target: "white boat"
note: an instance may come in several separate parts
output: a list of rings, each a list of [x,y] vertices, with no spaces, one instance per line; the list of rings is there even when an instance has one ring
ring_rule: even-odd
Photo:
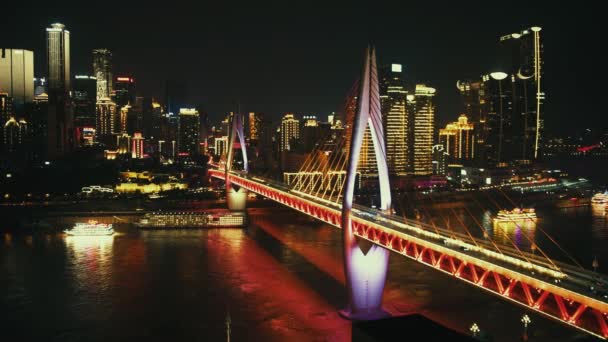
[[[537,218],[536,214],[535,209],[531,208],[516,208],[510,211],[506,210],[500,210],[497,215],[493,219],[494,223],[507,222],[522,222],[529,221],[536,222]]]
[[[80,222],[76,223],[72,229],[63,231],[67,234],[74,236],[104,236],[113,235],[114,231],[111,224],[107,224],[99,223],[94,220],[90,220],[86,223]]]
[[[591,200],[591,203],[594,204],[608,204],[608,191],[607,191],[603,193],[598,193],[593,196]]]

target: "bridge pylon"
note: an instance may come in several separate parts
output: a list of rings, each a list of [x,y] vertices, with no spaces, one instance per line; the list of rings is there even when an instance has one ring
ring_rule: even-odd
[[[378,170],[381,203],[380,210],[389,211],[391,207],[391,198],[381,113],[375,49],[371,46],[366,49],[364,62],[357,101],[357,109],[354,118],[346,175],[346,181],[343,189],[341,226],[343,240],[344,268],[349,302],[347,307],[340,312],[344,317],[355,320],[370,320],[383,318],[389,315],[382,309],[382,300],[388,266],[389,251],[377,245],[373,245],[366,255],[359,246],[352,228],[351,215],[356,174],[365,130],[369,123]]]
[[[240,187],[236,187],[231,184],[229,172],[232,170],[234,155],[234,147],[235,139],[238,139],[242,153],[243,165],[243,172],[248,174],[248,163],[245,140],[243,118],[239,112],[235,114],[231,114],[230,119],[229,145],[228,147],[225,171],[226,172],[225,176],[226,196],[228,209],[232,211],[243,211],[246,209],[247,189]]]

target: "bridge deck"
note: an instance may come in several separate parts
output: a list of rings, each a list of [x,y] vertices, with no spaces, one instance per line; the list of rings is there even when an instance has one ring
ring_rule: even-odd
[[[590,286],[601,287],[607,282],[592,272],[563,263],[550,262],[528,252],[523,255],[513,248],[500,245],[500,251],[495,250],[491,243],[482,239],[472,239],[466,235],[426,225],[368,208],[355,206],[352,213],[352,228],[359,237],[398,253],[525,307],[604,339],[608,339],[608,294],[590,290]],[[230,172],[230,182],[321,220],[339,228],[341,221],[341,209],[339,205],[291,189],[279,183],[266,179]],[[211,176],[220,179],[226,179],[225,171],[209,170]]]

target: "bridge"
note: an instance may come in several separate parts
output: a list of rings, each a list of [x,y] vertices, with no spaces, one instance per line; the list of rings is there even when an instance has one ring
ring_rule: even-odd
[[[367,320],[385,317],[386,313],[382,309],[382,298],[388,264],[389,253],[408,258],[449,275],[454,279],[485,290],[503,299],[603,339],[608,339],[608,294],[591,290],[600,286],[606,281],[596,273],[578,266],[552,260],[547,255],[524,252],[516,246],[498,245],[489,237],[480,238],[393,215],[382,128],[375,56],[374,48],[368,48],[358,89],[356,111],[348,124],[351,128],[343,147],[348,152],[339,162],[346,166],[344,179],[338,187],[341,194],[325,196],[325,192],[306,190],[266,178],[249,174],[245,149],[241,148],[243,155],[243,170],[233,170],[233,146],[237,137],[241,146],[245,146],[242,118],[237,114],[232,119],[228,157],[223,165],[212,165],[208,176],[225,181],[229,209],[244,210],[248,190],[341,229],[343,240],[344,265],[349,303],[340,313],[345,317],[355,320]],[[377,210],[352,203],[353,199],[357,167],[365,134],[373,141],[378,174],[381,203]],[[360,249],[357,239],[371,241],[372,247],[366,254]],[[315,165],[310,160],[304,164]]]

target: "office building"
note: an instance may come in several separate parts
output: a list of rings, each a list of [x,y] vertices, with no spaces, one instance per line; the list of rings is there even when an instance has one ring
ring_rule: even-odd
[[[416,84],[415,93],[416,110],[414,114],[413,131],[413,171],[414,175],[429,175],[433,173],[432,162],[432,150],[434,138],[435,106],[433,100],[436,90],[423,84]]]
[[[249,112],[248,124],[249,132],[248,137],[251,143],[257,143],[260,138],[260,134],[262,130],[263,118],[263,114],[261,113]]]
[[[136,99],[135,80],[130,77],[120,76],[116,78],[114,83],[113,100],[119,107],[123,107],[128,104],[134,104]]]
[[[64,154],[70,150],[74,144],[73,117],[72,109],[69,102],[69,93],[71,89],[70,64],[70,33],[66,30],[64,25],[59,23],[55,23],[46,29],[47,39],[47,74],[49,102],[48,101],[49,120],[47,124],[48,128],[48,156],[53,157]]]
[[[448,123],[445,128],[439,130],[439,143],[443,146],[445,151],[448,155],[448,165],[468,165],[475,159],[475,147],[474,124],[469,122],[467,117],[465,114],[461,114],[456,122]]]
[[[136,131],[133,135],[132,139],[132,158],[136,159],[140,159],[144,158],[144,139],[141,133]]]
[[[73,106],[74,121],[77,137],[81,134],[83,127],[95,127],[96,109],[96,101],[97,81],[94,76],[82,75],[76,75],[73,82],[72,102]]]
[[[96,123],[96,133],[99,138],[99,140],[106,143],[113,140],[111,137],[116,134],[120,133],[119,127],[116,125],[117,121],[117,105],[109,98],[101,98],[97,103],[97,107],[96,114],[97,112]]]
[[[406,101],[407,93],[402,74],[402,64],[392,64],[380,69],[380,97],[382,109],[387,162],[390,175],[399,176],[403,176],[407,174],[408,164],[408,153],[409,147],[407,143],[407,135],[409,124],[406,109]]]
[[[103,98],[111,97],[113,90],[113,83],[112,60],[112,53],[107,49],[96,49],[92,51],[93,59],[93,67],[94,75],[96,78],[96,102]]]
[[[200,121],[199,112],[193,108],[181,108],[179,113],[178,130],[178,149],[180,154],[185,154],[190,156],[194,156],[198,155],[199,149],[199,129]]]
[[[12,97],[13,105],[16,115],[22,116],[24,113],[24,106],[34,101],[34,59],[33,52],[29,50],[0,48],[0,93],[5,93]]]
[[[285,114],[282,119],[280,129],[280,151],[295,151],[296,146],[299,142],[300,138],[300,121],[296,119],[293,114]]]

